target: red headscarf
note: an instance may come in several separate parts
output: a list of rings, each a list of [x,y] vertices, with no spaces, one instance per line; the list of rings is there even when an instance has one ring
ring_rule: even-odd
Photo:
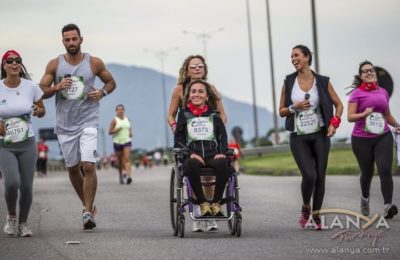
[[[2,60],[2,64],[3,66],[6,60],[10,55],[14,55],[18,57],[21,57],[19,53],[17,51],[13,50],[9,50],[3,55]]]

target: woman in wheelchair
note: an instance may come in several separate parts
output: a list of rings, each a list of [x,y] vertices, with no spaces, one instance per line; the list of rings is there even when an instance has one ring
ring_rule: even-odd
[[[227,151],[227,136],[225,126],[216,109],[219,98],[214,93],[208,83],[200,79],[192,81],[186,89],[183,99],[185,107],[179,112],[175,136],[174,148],[188,148],[190,156],[184,162],[184,175],[188,176],[190,183],[199,203],[202,216],[223,216],[220,204],[229,174],[229,166],[225,154]],[[205,198],[202,187],[200,176],[200,171],[201,167],[214,168],[216,173],[214,197],[210,204]]]

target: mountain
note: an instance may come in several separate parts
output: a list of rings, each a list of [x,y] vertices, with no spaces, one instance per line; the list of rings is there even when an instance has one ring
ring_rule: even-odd
[[[166,114],[167,108],[163,111],[163,103],[161,83],[161,74],[156,70],[134,66],[127,66],[116,64],[108,64],[107,67],[117,82],[117,87],[115,91],[101,100],[100,117],[100,133],[104,133],[105,147],[98,147],[101,155],[104,150],[108,153],[112,152],[112,144],[111,137],[107,134],[109,125],[112,119],[115,115],[115,107],[119,104],[124,104],[126,111],[126,115],[130,118],[133,125],[133,148],[138,148],[151,149],[165,146],[165,134]],[[252,106],[246,103],[237,101],[230,98],[224,97],[222,92],[224,106],[228,117],[227,131],[229,135],[233,126],[240,126],[243,130],[245,139],[251,139],[254,135],[254,128]],[[55,103],[54,98],[45,100],[47,113],[44,119],[34,119],[33,123],[36,129],[41,128],[53,127],[55,120]],[[258,108],[259,136],[264,135],[271,128],[273,123],[271,112],[263,108]],[[169,104],[172,92],[176,84],[177,78],[165,74],[166,85],[167,107]],[[168,128],[169,145],[173,145],[173,136]],[[102,87],[102,83],[97,80],[95,86],[98,88]],[[101,144],[103,138],[100,134],[99,139]]]

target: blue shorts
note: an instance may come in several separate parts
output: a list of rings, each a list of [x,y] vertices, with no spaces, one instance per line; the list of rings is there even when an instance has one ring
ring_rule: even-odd
[[[123,144],[119,144],[113,143],[114,150],[115,152],[124,151],[122,150],[126,147],[130,147],[132,146],[131,141]]]

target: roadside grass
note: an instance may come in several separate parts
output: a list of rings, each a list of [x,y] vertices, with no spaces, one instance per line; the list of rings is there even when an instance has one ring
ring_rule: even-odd
[[[244,174],[261,175],[284,176],[300,176],[300,172],[292,156],[291,152],[282,152],[278,153],[272,153],[259,156],[251,156],[241,159],[240,164],[242,170]],[[328,175],[359,175],[360,173],[357,161],[351,149],[338,149],[336,150],[331,150],[329,156],[327,172]],[[376,168],[374,173],[377,174]],[[395,159],[394,161],[394,167],[395,165]]]

